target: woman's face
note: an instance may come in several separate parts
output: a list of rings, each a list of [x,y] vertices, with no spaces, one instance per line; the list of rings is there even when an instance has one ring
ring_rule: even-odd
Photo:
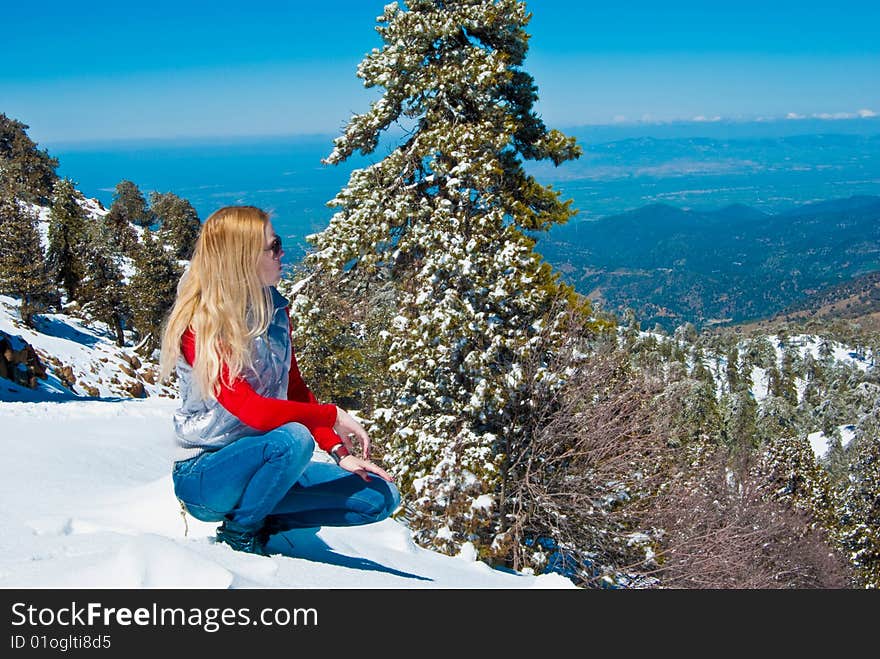
[[[279,283],[281,276],[281,259],[284,253],[280,246],[280,240],[277,236],[271,223],[267,221],[264,236],[263,247],[257,268],[259,278],[264,286],[274,286]],[[273,251],[273,245],[278,239],[277,249]]]

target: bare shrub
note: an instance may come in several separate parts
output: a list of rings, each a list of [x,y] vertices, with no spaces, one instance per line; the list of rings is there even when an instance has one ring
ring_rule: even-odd
[[[549,553],[554,555],[555,566],[582,585],[596,585],[609,578],[608,566],[644,558],[645,548],[637,529],[642,496],[657,487],[656,479],[667,452],[661,420],[657,415],[655,401],[662,386],[661,380],[633,371],[628,354],[611,343],[589,346],[589,357],[583,353],[585,334],[575,320],[568,328],[569,339],[549,370],[568,373],[560,386],[546,389],[540,403],[523,415],[523,422],[533,424],[529,445],[509,446],[502,520],[507,524],[500,547],[513,569],[528,567],[545,568]]]
[[[772,485],[747,463],[753,458],[748,452],[739,453],[734,465],[727,450],[710,441],[713,426],[698,383],[660,365],[644,368],[633,367],[633,356],[613,339],[599,342],[573,317],[555,364],[533,364],[534,375],[543,371],[566,374],[553,384],[533,384],[533,407],[523,412],[519,421],[532,425],[528,444],[508,446],[501,519],[505,526],[496,543],[496,555],[516,570],[527,567],[560,570],[580,585],[714,589],[817,588],[848,588],[850,575],[844,562],[833,550],[813,518],[785,502],[772,498]]]
[[[674,588],[721,589],[848,588],[850,574],[844,563],[827,542],[823,534],[806,514],[767,496],[766,487],[745,464],[730,466],[726,450],[704,446],[691,448],[692,457],[654,500],[642,522],[663,530],[657,558],[659,565],[653,572],[664,586]]]

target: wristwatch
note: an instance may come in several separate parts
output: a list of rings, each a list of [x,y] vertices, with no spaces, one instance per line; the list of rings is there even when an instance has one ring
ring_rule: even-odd
[[[338,465],[342,458],[351,454],[343,443],[339,443],[330,448],[328,453],[334,460]]]

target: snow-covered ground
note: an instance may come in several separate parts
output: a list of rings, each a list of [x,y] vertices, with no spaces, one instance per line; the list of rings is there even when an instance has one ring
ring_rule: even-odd
[[[213,542],[214,525],[183,517],[172,491],[170,472],[170,415],[176,403],[173,399],[154,398],[141,400],[44,402],[0,402],[2,460],[0,464],[0,516],[4,527],[0,537],[0,587],[207,588],[544,588],[573,587],[570,581],[558,575],[529,576],[496,570],[468,555],[450,557],[416,547],[406,526],[392,519],[364,527],[301,529],[274,538],[270,547],[283,555],[261,557],[238,552]]]
[[[34,391],[0,378],[0,588],[423,588],[574,588],[570,580],[555,574],[536,576],[496,570],[475,559],[472,551],[453,558],[415,546],[408,528],[392,519],[364,527],[297,530],[275,537],[269,547],[280,554],[268,557],[245,554],[213,542],[214,526],[182,515],[171,486],[171,415],[177,403],[164,387],[145,385],[147,398],[134,399],[119,395],[119,386],[133,378],[121,370],[132,350],[117,348],[102,326],[87,326],[63,314],[37,318],[43,332],[30,331],[18,322],[15,299],[0,297],[0,329],[30,342],[39,353],[54,356],[73,369],[79,383],[99,388],[101,397],[82,399],[64,389],[51,363],[48,378]]]
[[[109,328],[101,322],[89,322],[63,314],[39,314],[35,320],[35,328],[26,327],[19,319],[19,299],[0,295],[0,331],[19,338],[32,345],[48,371],[49,378],[41,383],[41,392],[35,392],[12,385],[5,380],[0,381],[0,400],[45,400],[52,395],[61,398],[71,397],[72,392],[61,383],[61,369],[67,367],[75,380],[74,393],[80,396],[131,396],[129,392],[134,385],[141,386],[147,396],[174,396],[174,389],[159,383],[155,364],[143,363],[131,346],[121,348],[116,346]]]

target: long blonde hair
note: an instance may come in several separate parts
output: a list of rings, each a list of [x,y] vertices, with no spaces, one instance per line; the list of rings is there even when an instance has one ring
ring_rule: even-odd
[[[230,384],[247,368],[252,366],[251,351],[252,341],[266,331],[271,320],[273,305],[269,288],[263,285],[258,274],[257,265],[264,249],[265,233],[270,218],[263,210],[251,206],[230,206],[219,209],[210,215],[201,227],[189,268],[179,283],[176,300],[166,320],[161,349],[161,378],[168,379],[181,353],[181,337],[190,326],[195,334],[197,358],[193,366],[193,375],[204,397],[217,397],[221,383],[221,369],[224,364],[228,369],[228,380],[224,384]]]

